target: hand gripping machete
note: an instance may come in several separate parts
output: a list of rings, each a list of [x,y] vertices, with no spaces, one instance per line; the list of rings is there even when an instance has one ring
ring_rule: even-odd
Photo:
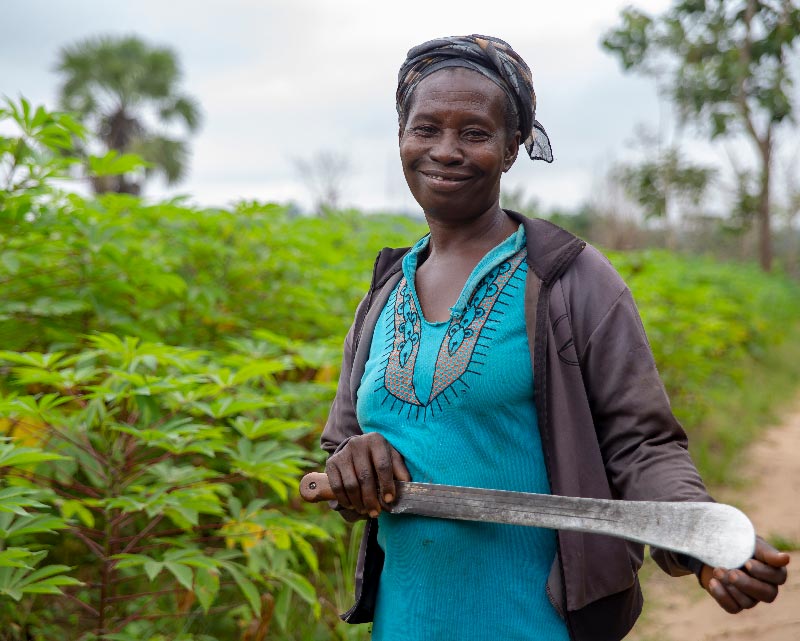
[[[733,506],[709,502],[673,502],[594,499],[410,482],[395,481],[397,497],[387,510],[393,514],[408,513],[431,517],[522,525],[609,535],[691,556],[710,566],[731,569],[740,567],[753,556],[755,545],[755,531],[748,517]],[[300,486],[301,497],[310,502],[335,500],[326,475],[322,473],[310,473],[303,477]]]

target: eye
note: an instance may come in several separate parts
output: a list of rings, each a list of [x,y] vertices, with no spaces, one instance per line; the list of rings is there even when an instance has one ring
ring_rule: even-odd
[[[437,133],[437,129],[431,125],[420,125],[412,128],[412,133],[419,136],[424,137],[429,137],[433,136]]]
[[[464,138],[470,141],[483,141],[488,139],[492,136],[489,132],[479,129],[468,129],[463,133]]]

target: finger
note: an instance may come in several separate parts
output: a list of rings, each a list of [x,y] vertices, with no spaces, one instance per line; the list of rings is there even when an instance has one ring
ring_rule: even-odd
[[[395,492],[395,487],[393,471],[393,466],[392,447],[384,438],[371,449],[373,466],[377,476],[379,488],[378,496],[383,505],[389,504],[394,500]]]
[[[338,462],[337,468],[341,477],[341,482],[342,490],[347,506],[351,509],[363,514],[364,512],[363,503],[361,497],[360,487],[353,461],[352,456],[347,456]]]
[[[334,494],[339,505],[344,508],[349,509],[351,506],[347,495],[343,486],[341,475],[336,464],[329,461],[326,467],[326,474],[328,478],[330,487]]]
[[[372,458],[370,454],[369,442],[364,442],[365,447],[359,447],[353,453],[353,464],[357,486],[353,488],[353,493],[357,494],[359,502],[358,511],[369,514],[372,518],[377,517],[380,512],[381,508],[378,496],[375,473],[373,466]],[[347,492],[350,493],[350,487]]]
[[[775,567],[754,559],[750,559],[744,566],[744,571],[749,575],[754,578],[771,584],[776,586],[785,584],[787,578],[787,571],[786,567]]]
[[[725,586],[728,593],[734,599],[741,609],[749,609],[755,606],[758,602],[757,600],[742,592],[736,585],[730,583]]]
[[[740,612],[742,608],[738,604],[734,598],[730,594],[722,582],[715,577],[710,580],[709,583],[708,591],[721,607],[727,612],[733,614]]]
[[[772,602],[777,597],[778,591],[777,585],[754,578],[745,572],[736,570],[729,573],[729,583],[745,596],[755,600],[757,602]]]
[[[411,476],[407,468],[402,455],[397,450],[392,447],[392,459],[394,478],[401,481],[411,481]]]
[[[778,550],[759,537],[757,540],[754,554],[754,558],[774,567],[784,567],[789,563],[791,556],[787,553],[778,551]]]

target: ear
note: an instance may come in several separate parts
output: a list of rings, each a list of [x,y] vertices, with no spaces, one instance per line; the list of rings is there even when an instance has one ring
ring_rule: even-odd
[[[504,157],[504,166],[503,171],[507,172],[516,161],[521,141],[521,135],[520,131],[516,131],[513,136],[507,140]]]

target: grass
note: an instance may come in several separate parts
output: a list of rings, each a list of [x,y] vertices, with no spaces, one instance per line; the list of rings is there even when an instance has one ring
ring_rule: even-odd
[[[763,431],[777,420],[781,411],[796,399],[800,382],[800,324],[788,332],[784,340],[767,348],[758,358],[751,358],[747,366],[747,375],[744,385],[725,384],[707,389],[705,393],[708,397],[710,410],[706,414],[701,424],[694,426],[685,426],[689,435],[691,453],[705,481],[710,485],[736,487],[742,482],[737,469],[744,448],[755,440]]]
[[[800,541],[792,538],[787,538],[778,534],[772,534],[767,537],[767,541],[778,550],[784,552],[792,552],[800,550]]]

